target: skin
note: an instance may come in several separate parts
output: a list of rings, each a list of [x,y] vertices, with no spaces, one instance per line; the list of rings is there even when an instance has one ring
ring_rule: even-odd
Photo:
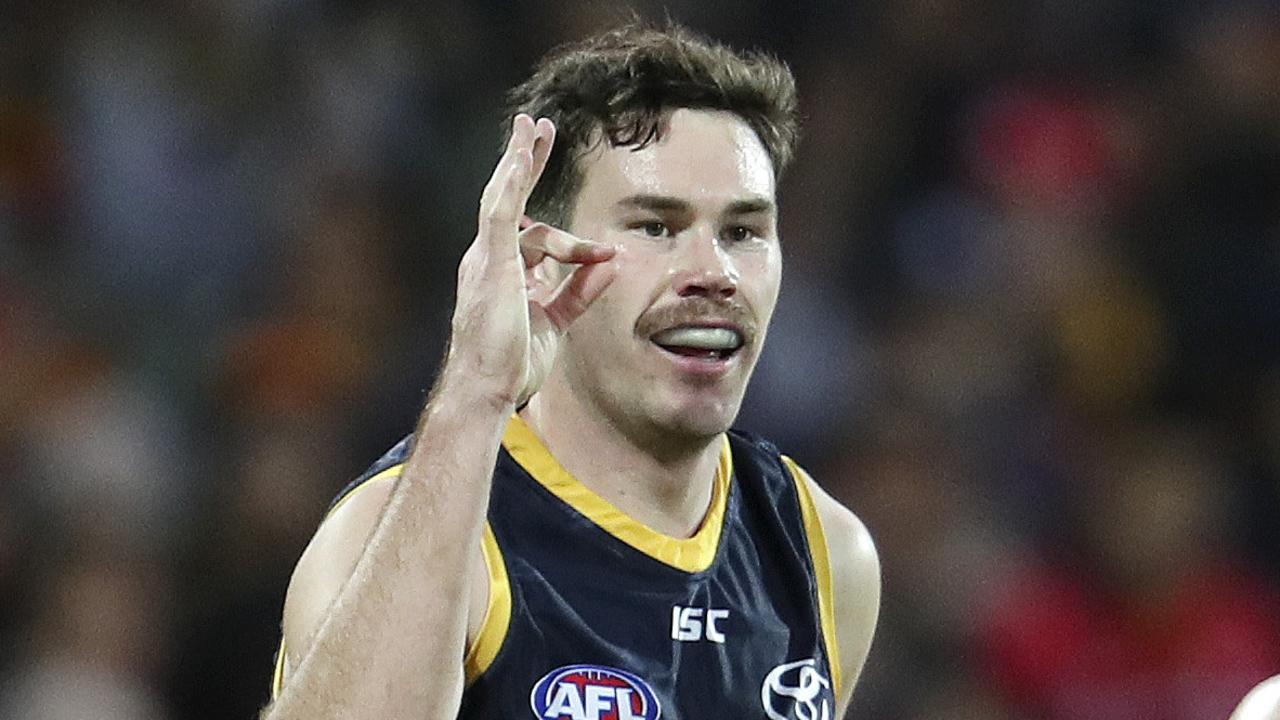
[[[720,437],[737,415],[748,380],[758,358],[780,286],[782,266],[773,201],[775,190],[771,161],[752,130],[728,113],[674,111],[662,141],[640,150],[599,147],[585,159],[584,185],[576,203],[571,227],[575,234],[617,246],[618,276],[591,309],[567,331],[559,360],[540,392],[532,398],[525,415],[567,470],[641,521],[667,534],[688,536],[700,524],[709,502]],[[646,330],[689,322],[734,320],[747,327],[750,339],[719,374],[707,375],[686,371],[679,360],[652,342]]]
[[[1275,676],[1261,683],[1244,698],[1239,706],[1231,716],[1230,720],[1280,720],[1280,676]]]
[[[740,119],[726,113],[676,110],[661,140],[643,149],[597,147],[583,159],[585,179],[568,230],[522,220],[524,205],[555,137],[550,121],[515,118],[512,139],[483,196],[477,238],[462,259],[450,354],[418,429],[429,440],[416,447],[400,479],[372,482],[323,524],[294,571],[284,613],[287,681],[282,695],[264,714],[268,718],[409,717],[455,718],[462,697],[462,657],[479,630],[490,589],[479,547],[493,466],[506,418],[527,398],[523,415],[572,475],[632,517],[669,536],[689,537],[707,513],[722,434],[735,419],[776,302],[781,276],[773,166],[757,137]],[[843,714],[868,651],[879,605],[879,565],[869,534],[857,519],[809,480],[832,556],[838,643],[845,682],[838,703]],[[735,324],[747,343],[724,363],[674,356],[651,341],[655,331],[690,323]]]

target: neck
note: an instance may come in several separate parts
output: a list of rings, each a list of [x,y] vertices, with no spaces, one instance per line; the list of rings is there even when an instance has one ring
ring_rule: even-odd
[[[707,514],[723,440],[719,435],[706,439],[676,441],[630,432],[587,406],[565,386],[549,381],[520,413],[564,468],[579,481],[632,518],[663,534],[680,538],[690,537],[698,530]]]

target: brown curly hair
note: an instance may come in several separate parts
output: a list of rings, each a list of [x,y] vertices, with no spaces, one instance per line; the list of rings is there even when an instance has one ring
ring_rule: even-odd
[[[754,130],[771,158],[776,178],[791,160],[798,137],[798,117],[795,81],[787,65],[773,56],[760,51],[738,52],[672,23],[660,28],[633,23],[594,37],[555,48],[539,62],[530,78],[508,92],[508,119],[521,112],[551,119],[557,126],[557,139],[545,169],[525,209],[530,216],[563,227],[569,220],[583,177],[578,160],[605,138],[613,147],[628,146],[639,149],[660,138],[664,121],[672,110],[681,108],[729,111],[738,116]]]

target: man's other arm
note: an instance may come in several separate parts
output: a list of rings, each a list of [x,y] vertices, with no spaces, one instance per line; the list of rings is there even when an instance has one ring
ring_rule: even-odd
[[[821,520],[828,547],[832,576],[832,589],[836,635],[842,680],[835,718],[843,717],[850,704],[854,688],[864,666],[871,646],[880,608],[881,584],[880,565],[877,551],[869,532],[860,519],[828,494],[806,473],[804,477],[812,495],[815,507]]]

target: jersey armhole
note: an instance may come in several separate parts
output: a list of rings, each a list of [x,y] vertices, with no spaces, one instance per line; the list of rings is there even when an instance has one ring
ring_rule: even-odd
[[[502,553],[490,526],[486,523],[482,544],[483,555],[489,579],[489,595],[481,628],[464,661],[465,682],[468,686],[491,665],[503,643],[509,627],[512,603],[510,586]],[[275,659],[270,691],[272,701],[277,700],[282,692],[285,677],[286,641],[282,635]]]
[[[351,486],[341,495],[337,498],[325,513],[321,523],[331,517],[344,505],[361,492],[372,485],[375,481],[398,478],[404,469],[404,463],[398,463],[379,472]],[[270,688],[272,701],[277,700],[282,692],[286,671],[286,641],[282,633],[278,651],[276,655]]]
[[[285,640],[282,634],[278,651],[276,655],[270,690],[270,697],[273,702],[279,698],[283,687],[285,670],[285,657],[286,649]]]
[[[504,558],[490,524],[486,522],[482,543],[483,556],[489,580],[489,590],[487,604],[480,629],[464,660],[465,685],[469,686],[492,665],[505,640],[509,627],[512,608],[512,594]]]
[[[781,459],[790,473],[796,485],[801,512],[817,583],[818,606],[821,629],[831,667],[835,694],[838,698],[843,687],[842,670],[838,646],[834,611],[833,582],[829,548],[821,520],[808,485],[807,474],[790,458],[784,455]]]
[[[489,595],[481,628],[464,661],[465,682],[468,686],[491,665],[503,643],[509,627],[512,603],[510,586],[503,556],[490,526],[486,523],[482,544],[483,555],[489,579]],[[277,700],[282,691],[285,678],[286,642],[282,634],[275,660],[270,690],[271,701]]]

